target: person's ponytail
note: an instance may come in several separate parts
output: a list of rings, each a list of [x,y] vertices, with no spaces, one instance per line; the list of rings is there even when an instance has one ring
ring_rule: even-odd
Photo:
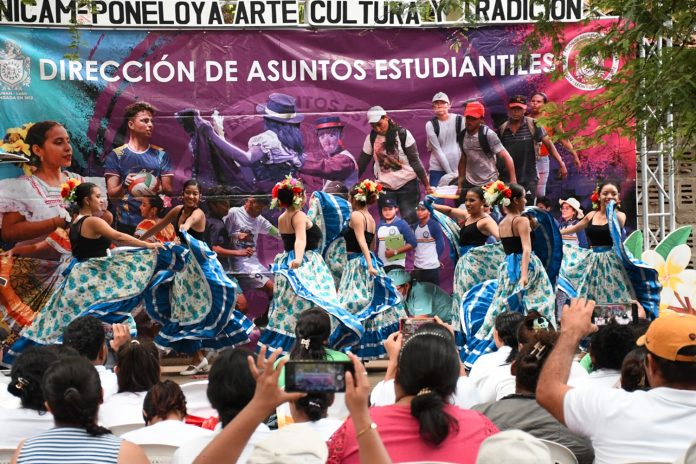
[[[419,423],[419,435],[425,442],[435,446],[440,445],[447,437],[451,431],[458,432],[459,426],[458,421],[444,410],[446,403],[442,395],[428,389],[422,389],[411,402],[411,414]]]

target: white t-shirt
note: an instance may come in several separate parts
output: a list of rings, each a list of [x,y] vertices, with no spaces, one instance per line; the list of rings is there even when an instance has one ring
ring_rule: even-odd
[[[322,437],[323,441],[328,441],[335,431],[343,424],[344,420],[340,420],[332,417],[328,417],[319,420],[315,422],[303,422],[302,424],[309,426],[312,430]]]
[[[121,438],[137,444],[159,444],[173,446],[178,446],[189,441],[200,438],[206,438],[210,441],[215,434],[213,431],[209,430],[193,425],[187,424],[178,420],[165,420],[143,428],[131,431],[121,435]]]
[[[515,393],[516,387],[516,378],[512,375],[510,370],[511,364],[506,364],[493,369],[488,377],[479,389],[482,402],[496,401],[507,396]],[[568,383],[571,386],[578,386],[590,375],[578,362],[572,362]]]
[[[99,424],[107,428],[119,425],[145,423],[142,416],[143,402],[147,392],[139,392],[137,393],[127,392],[117,393],[106,399],[99,409]]]
[[[613,388],[617,387],[620,388],[620,380],[621,374],[619,370],[605,369],[601,369],[591,372],[582,382],[577,385],[577,387],[592,387]]]
[[[54,422],[52,414],[48,412],[41,412],[31,409],[26,408],[8,409],[0,409],[0,446],[5,447],[16,447],[23,440],[40,434],[54,427]]]
[[[450,403],[464,409],[468,409],[477,404],[482,402],[478,392],[473,382],[468,377],[462,376],[458,378],[456,389],[454,395],[450,398]],[[370,395],[370,402],[372,406],[386,406],[395,404],[396,400],[396,396],[394,387],[395,381],[394,379],[379,381],[373,389]]]
[[[621,389],[593,388],[586,387],[570,389],[564,397],[564,418],[567,426],[571,431],[590,437],[595,453],[595,464],[611,464],[623,462],[671,462],[686,451],[695,435],[696,415],[696,391],[682,390],[660,387],[647,391],[627,392]]]
[[[423,227],[419,222],[414,231],[415,236],[418,244],[415,250],[414,257],[414,267],[421,269],[439,269],[440,265],[436,242],[427,223]]]
[[[189,464],[193,462],[200,453],[210,442],[219,431],[218,430],[209,437],[199,437],[195,439],[184,442],[174,454],[172,458],[171,464]],[[266,439],[274,433],[264,424],[259,424],[251,436],[239,458],[236,464],[245,464],[257,443]]]
[[[446,121],[438,120],[439,126],[439,135],[436,136],[434,128],[431,120],[427,121],[425,125],[425,129],[427,137],[427,143],[428,149],[431,153],[429,170],[434,171],[444,171],[445,173],[456,172],[461,155],[460,149],[457,143],[456,123],[457,115],[449,114]],[[441,157],[447,162],[447,166],[443,165],[440,159]],[[462,117],[461,130],[464,130],[464,121]]]
[[[270,274],[269,269],[261,264],[257,257],[256,246],[258,234],[264,234],[268,235],[273,228],[272,224],[262,216],[253,217],[248,214],[243,206],[231,208],[223,219],[227,230],[230,236],[232,249],[238,250],[254,247],[254,253],[250,256],[237,256],[231,257],[232,265],[232,272],[241,274]],[[242,241],[238,239],[240,232],[249,234],[246,240]]]
[[[387,153],[385,149],[385,137],[381,135],[377,135],[374,142],[374,153],[372,144],[370,142],[370,134],[368,134],[365,139],[362,151],[366,154],[374,156],[374,173],[377,180],[385,187],[392,190],[396,190],[400,188],[408,182],[416,178],[416,173],[410,165],[398,135],[396,140],[397,150],[395,154]],[[406,143],[406,147],[410,147],[416,143],[414,138],[411,133],[407,129]]]
[[[506,361],[512,349],[512,348],[506,345],[502,345],[497,351],[484,354],[479,357],[473,364],[468,376],[471,381],[475,384],[477,388],[480,388],[494,369],[506,363]]]
[[[118,385],[117,378],[114,372],[102,365],[96,365],[95,368],[99,375],[104,397],[105,400],[118,392]]]

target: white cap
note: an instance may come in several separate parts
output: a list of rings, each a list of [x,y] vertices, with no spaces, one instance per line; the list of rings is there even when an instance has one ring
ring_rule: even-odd
[[[541,440],[523,431],[514,429],[500,432],[485,439],[480,446],[478,455],[476,460],[476,464],[494,464],[505,463],[528,464],[552,464],[553,462],[548,448]]]
[[[443,101],[447,103],[447,104],[451,104],[448,95],[443,92],[438,92],[433,96],[432,101],[433,103],[437,101]]]
[[[374,124],[380,121],[382,117],[387,115],[386,111],[380,106],[372,106],[367,112],[367,118],[369,124]]]
[[[576,199],[572,197],[571,197],[566,200],[562,199],[559,199],[559,203],[560,205],[567,204],[576,211],[578,219],[582,219],[584,216],[584,214],[579,201]]]

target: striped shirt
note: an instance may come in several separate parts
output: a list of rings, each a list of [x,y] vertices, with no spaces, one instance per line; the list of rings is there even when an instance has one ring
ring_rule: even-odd
[[[54,464],[58,463],[73,464],[91,464],[96,463],[113,464],[117,463],[122,439],[110,434],[101,435],[96,437],[92,436],[83,429],[66,427],[57,427],[32,438],[27,439],[21,449],[17,462],[21,464]]]

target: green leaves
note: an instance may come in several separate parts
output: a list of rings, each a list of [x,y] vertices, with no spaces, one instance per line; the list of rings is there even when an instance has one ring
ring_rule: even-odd
[[[655,249],[655,251],[659,254],[666,260],[671,250],[679,245],[686,244],[688,239],[692,232],[692,225],[681,227],[673,231],[665,237]]]

